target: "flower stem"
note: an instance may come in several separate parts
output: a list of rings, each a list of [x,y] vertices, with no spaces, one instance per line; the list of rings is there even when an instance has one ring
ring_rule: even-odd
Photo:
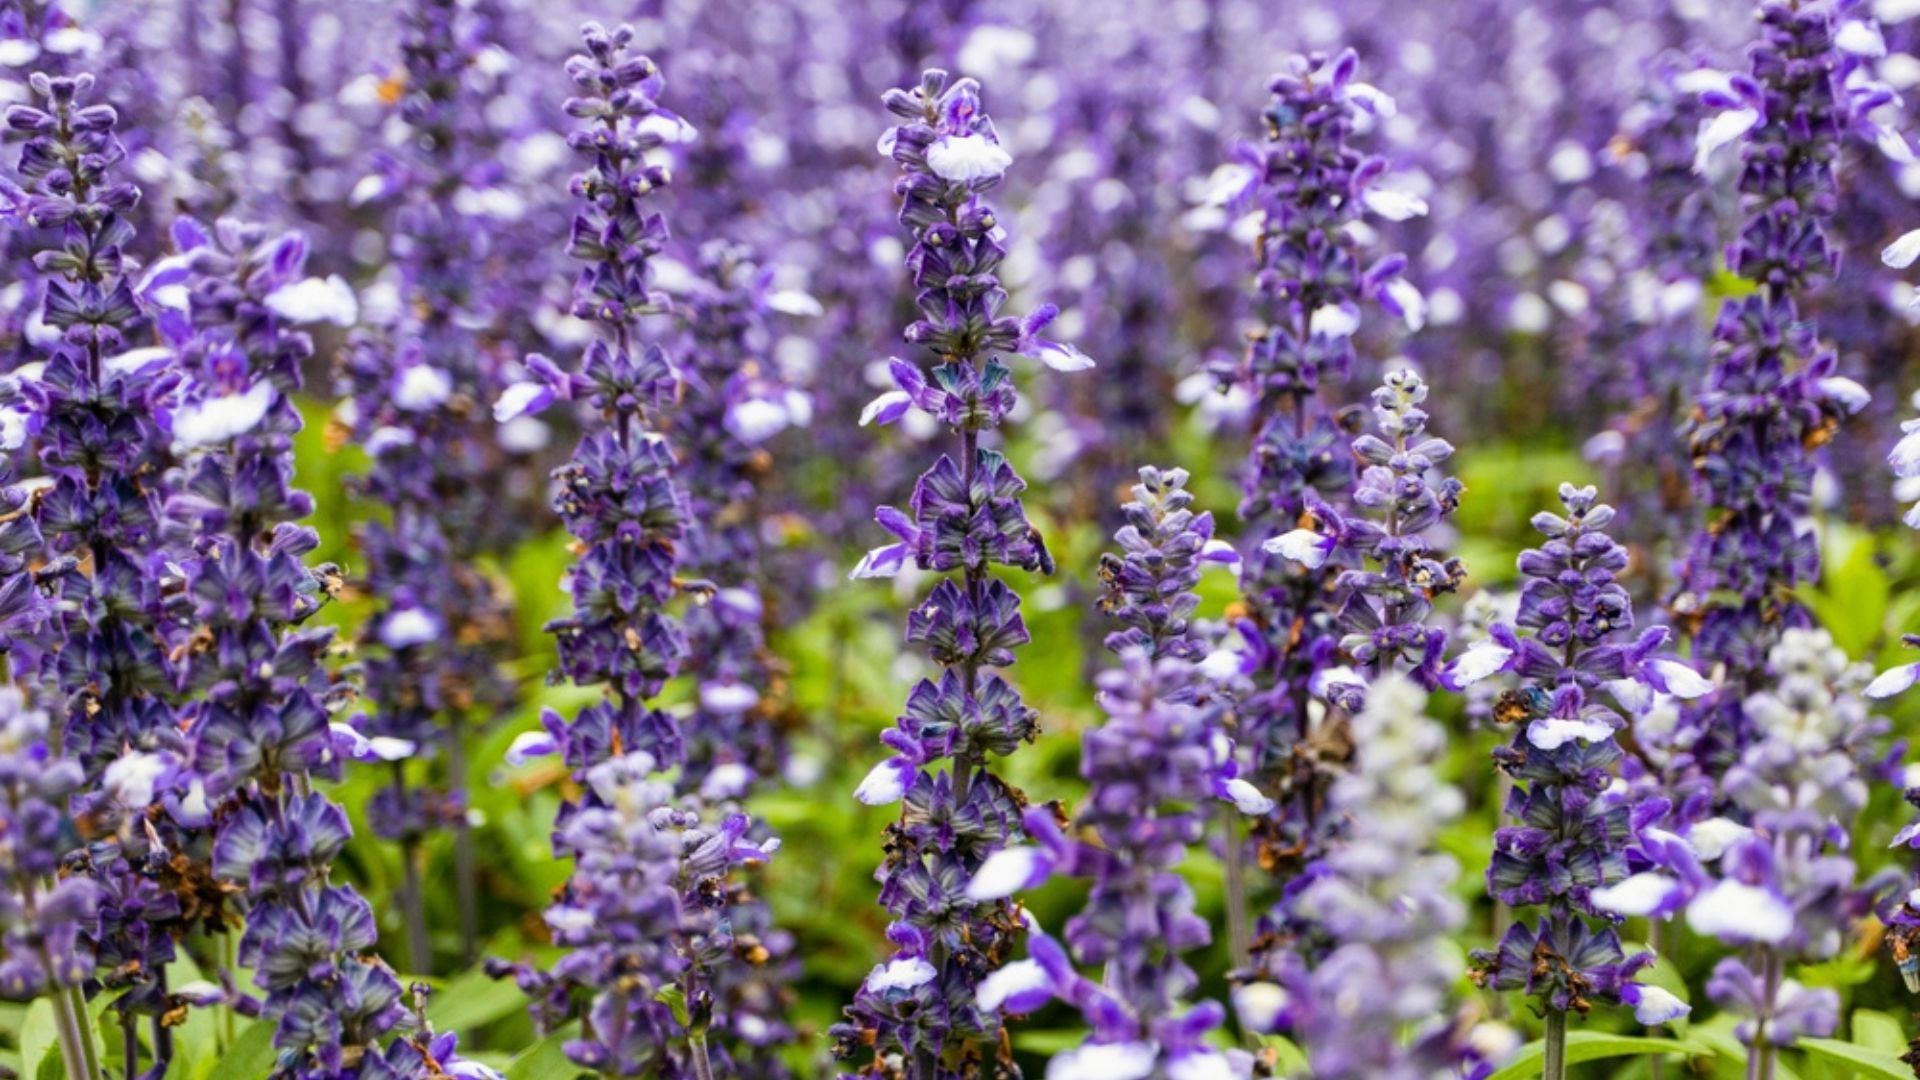
[[[459,922],[462,965],[470,964],[475,957],[478,934],[478,884],[468,804],[468,785],[464,714],[456,711],[453,715],[448,738],[448,772],[449,794],[459,814],[454,833],[455,880]]]
[[[67,1075],[75,1080],[98,1080],[100,1073],[83,1002],[76,987],[66,987],[58,990],[50,996],[55,1018],[56,1033]],[[50,957],[48,966],[51,971]]]
[[[1251,928],[1247,897],[1246,869],[1244,863],[1244,837],[1235,807],[1223,804],[1220,810],[1222,823],[1225,885],[1229,948],[1229,971],[1248,961],[1251,945]]]
[[[1775,1006],[1782,977],[1780,956],[1772,950],[1764,950],[1761,961],[1763,998],[1760,1003],[1748,1059],[1748,1080],[1773,1080],[1776,1052],[1769,1037],[1769,1026]]]
[[[695,1080],[713,1080],[714,1075],[710,1061],[705,1031],[695,1031],[690,1034],[689,1043]]]
[[[1546,1024],[1544,1040],[1544,1066],[1541,1080],[1565,1080],[1567,1064],[1566,1059],[1567,1016],[1564,1010],[1549,1008],[1546,1013]]]

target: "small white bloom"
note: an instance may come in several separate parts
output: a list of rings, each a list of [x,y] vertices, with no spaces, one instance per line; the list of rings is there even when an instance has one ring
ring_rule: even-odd
[[[1869,683],[1864,692],[1865,696],[1872,699],[1884,699],[1900,694],[1913,686],[1916,681],[1920,681],[1920,663],[1910,663],[1897,666],[1881,673]]]
[[[727,430],[748,445],[758,445],[790,426],[790,415],[781,404],[762,398],[751,398],[733,405],[726,414]]]
[[[1011,155],[1002,147],[979,134],[946,135],[932,144],[925,153],[928,165],[937,176],[950,181],[965,182],[994,178],[1003,175],[1012,163]]]
[[[911,404],[911,395],[902,390],[893,390],[879,395],[866,405],[863,409],[858,422],[861,427],[869,426],[878,417],[895,409],[903,409]]]
[[[1685,700],[1691,700],[1712,692],[1714,688],[1712,681],[1701,675],[1691,665],[1668,659],[1654,660],[1652,665],[1666,684],[1668,692],[1671,696]]]
[[[1143,1080],[1153,1074],[1158,1055],[1157,1047],[1149,1043],[1109,1043],[1087,1045],[1055,1056],[1048,1064],[1046,1080]]]
[[[1694,169],[1696,173],[1705,172],[1712,156],[1716,151],[1740,138],[1759,123],[1759,112],[1751,107],[1725,111],[1702,123],[1697,136]]]
[[[730,714],[743,712],[754,707],[760,700],[760,694],[751,686],[739,683],[707,683],[700,688],[700,700],[702,707],[716,713]]]
[[[1311,529],[1295,529],[1265,542],[1262,547],[1268,554],[1276,554],[1312,569],[1317,569],[1324,565],[1328,552],[1327,539]]]
[[[379,174],[370,174],[358,180],[348,195],[348,206],[359,207],[381,198],[386,194],[388,185],[385,177]]]
[[[1274,800],[1261,793],[1257,787],[1245,779],[1237,777],[1228,781],[1226,788],[1228,796],[1238,810],[1246,814],[1256,816],[1264,815],[1272,811],[1275,806]]]
[[[326,278],[309,278],[280,287],[265,298],[265,304],[272,312],[295,323],[329,322],[342,327],[350,327],[358,321],[358,305],[354,291],[346,281],[337,275],[331,275]]]
[[[1661,1025],[1686,1015],[1690,1012],[1690,1007],[1670,992],[1658,986],[1642,985],[1638,989],[1639,998],[1634,1007],[1635,1018],[1642,1024],[1650,1026]]]
[[[1384,286],[1387,294],[1401,310],[1403,319],[1409,331],[1417,332],[1423,328],[1427,321],[1428,313],[1427,301],[1417,286],[1402,277],[1395,277]]]
[[[1514,654],[1511,649],[1492,640],[1485,640],[1475,644],[1453,662],[1448,669],[1452,683],[1462,687],[1478,682],[1502,670]]]
[[[1225,1054],[1211,1050],[1186,1053],[1170,1062],[1167,1071],[1168,1080],[1242,1080],[1248,1074],[1243,1070],[1237,1069]]]
[[[381,625],[380,638],[389,649],[401,649],[415,646],[436,640],[440,637],[443,629],[441,622],[433,613],[417,607],[397,609],[389,614]]]
[[[1280,985],[1269,982],[1253,982],[1238,988],[1232,992],[1232,1001],[1243,1030],[1264,1034],[1275,1030],[1282,1012],[1289,1002],[1289,995]]]
[[[1429,207],[1425,199],[1412,193],[1377,187],[1370,187],[1362,194],[1362,201],[1367,208],[1380,217],[1390,221],[1400,222],[1427,215]]]
[[[887,805],[898,801],[904,796],[905,786],[903,774],[893,761],[887,760],[874,766],[856,789],[854,795],[859,802],[871,806]]]
[[[1698,68],[1677,75],[1674,80],[1674,87],[1682,93],[1694,94],[1713,93],[1729,97],[1735,95],[1731,75],[1724,71],[1708,68]]]
[[[1539,749],[1551,751],[1577,738],[1591,743],[1601,741],[1611,736],[1614,730],[1605,721],[1555,718],[1549,717],[1536,720],[1529,724],[1527,732],[1528,741]]]
[[[815,297],[799,289],[786,289],[773,292],[767,298],[768,307],[775,312],[798,317],[817,317],[823,314],[825,309]]]
[[[1751,828],[1724,817],[1713,817],[1695,824],[1688,831],[1686,839],[1697,857],[1704,862],[1714,862],[1735,842],[1751,834]]]
[[[1785,941],[1793,932],[1794,916],[1791,907],[1767,889],[1732,880],[1723,880],[1700,893],[1687,907],[1688,926],[1697,933],[1735,942],[1756,942],[1776,945]]]
[[[28,419],[27,414],[17,409],[0,409],[0,451],[10,451],[18,448],[26,442]]]
[[[538,410],[548,393],[548,388],[538,383],[521,382],[509,385],[502,391],[493,408],[494,419],[498,422],[505,423]]]
[[[1669,899],[1678,887],[1678,883],[1665,875],[1650,871],[1634,874],[1612,885],[1593,889],[1590,895],[1592,903],[1599,909],[1621,915],[1636,917],[1647,917]]]
[[[1910,267],[1920,256],[1920,229],[1915,229],[1904,234],[1887,246],[1881,253],[1881,258],[1884,264],[1895,269],[1904,269]]]
[[[102,777],[103,789],[121,806],[131,809],[143,809],[152,803],[156,783],[169,767],[167,759],[160,754],[133,752],[116,759],[106,769]]]
[[[656,136],[665,144],[685,144],[694,141],[698,135],[697,129],[682,117],[657,112],[649,114],[634,126],[639,134]]]
[[[104,370],[111,372],[125,374],[137,373],[172,358],[174,354],[173,349],[163,346],[148,346],[127,351],[105,359],[102,363]]]
[[[448,374],[430,366],[416,364],[408,367],[403,373],[393,391],[395,404],[403,410],[421,412],[436,408],[448,399],[452,392],[452,380]]]
[[[1347,307],[1336,304],[1329,304],[1316,309],[1309,318],[1309,335],[1333,338],[1349,338],[1357,331],[1359,324],[1357,313]]]
[[[1039,360],[1052,370],[1067,373],[1091,369],[1096,366],[1095,361],[1072,344],[1048,341],[1036,343],[1027,355]]]
[[[272,385],[264,380],[252,385],[245,391],[187,405],[178,410],[173,417],[173,430],[176,440],[187,446],[204,446],[227,442],[251,431],[261,423],[275,400],[276,394]]]
[[[983,979],[976,993],[976,1005],[988,1012],[998,1011],[1008,1000],[1020,998],[1046,988],[1050,981],[1043,968],[1035,961],[1028,959],[1005,964]]]
[[[1860,412],[1871,400],[1871,394],[1856,381],[1842,376],[1830,376],[1820,380],[1819,386],[1822,392],[1838,403],[1850,414]]]
[[[870,991],[879,992],[895,989],[912,989],[931,981],[937,974],[937,970],[925,959],[918,957],[903,957],[873,968],[866,980],[866,986]]]
[[[1897,476],[1910,477],[1920,473],[1920,420],[1906,422],[1902,426],[1903,436],[1889,454],[1887,461]]]
[[[35,42],[27,38],[10,38],[0,40],[0,66],[21,67],[30,63],[40,55],[40,46]]]
[[[1842,22],[1833,37],[1833,44],[1842,51],[1856,56],[1877,59],[1887,55],[1887,46],[1878,25],[1870,21],[1854,19]]]
[[[505,758],[508,763],[515,766],[525,765],[531,758],[549,756],[559,751],[558,747],[550,733],[543,731],[525,732],[515,738],[506,753]]]
[[[1042,866],[1043,854],[1033,847],[1018,846],[1001,849],[992,853],[981,865],[967,885],[966,894],[969,899],[980,902],[1004,899],[1023,889],[1028,888]]]

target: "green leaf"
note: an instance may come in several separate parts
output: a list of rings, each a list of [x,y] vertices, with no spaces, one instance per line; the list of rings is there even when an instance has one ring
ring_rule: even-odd
[[[1843,1065],[1850,1069],[1856,1077],[1864,1077],[1870,1080],[1914,1080],[1914,1071],[1897,1056],[1834,1039],[1801,1039],[1794,1044],[1814,1059]]]
[[[258,1080],[271,1072],[276,1060],[277,1053],[273,1043],[275,1024],[265,1021],[255,1021],[242,1028],[233,1043],[208,1075],[207,1080]]]
[[[44,998],[33,1001],[27,1011],[20,1033],[22,1073],[37,1078],[42,1062],[50,1057],[58,1062],[57,1027],[52,1002]]]
[[[1298,1046],[1284,1037],[1269,1035],[1261,1040],[1262,1048],[1272,1052],[1275,1065],[1275,1076],[1291,1076],[1305,1073],[1310,1066],[1310,1062]]]
[[[1566,1059],[1569,1064],[1612,1058],[1660,1054],[1704,1055],[1710,1053],[1707,1048],[1691,1040],[1684,1041],[1664,1038],[1620,1035],[1597,1032],[1572,1032],[1567,1035]],[[1506,1065],[1492,1074],[1487,1080],[1524,1080],[1541,1075],[1545,1043],[1536,1041],[1520,1049]]]
[[[464,1034],[498,1021],[526,1007],[528,998],[511,979],[492,979],[482,970],[476,969],[457,976],[431,997],[426,1016],[436,1031],[452,1031]]]
[[[655,993],[655,1000],[667,1005],[676,1021],[684,1028],[689,1026],[690,1022],[684,990],[677,984],[669,984]]]
[[[1689,1040],[1710,1047],[1718,1056],[1744,1068],[1750,1056],[1748,1049],[1733,1033],[1740,1021],[1736,1016],[1722,1013],[1694,1026]],[[1783,1060],[1776,1058],[1774,1069],[1775,1080],[1799,1080],[1798,1074]]]
[[[564,1043],[578,1036],[577,1025],[570,1024],[547,1036],[516,1057],[505,1071],[506,1080],[569,1080],[585,1073],[566,1057],[563,1049]]]
[[[1909,1045],[1908,1038],[1902,1024],[1895,1016],[1884,1012],[1868,1009],[1858,1009],[1853,1012],[1851,1020],[1852,1044],[1866,1049],[1898,1056],[1906,1052]]]

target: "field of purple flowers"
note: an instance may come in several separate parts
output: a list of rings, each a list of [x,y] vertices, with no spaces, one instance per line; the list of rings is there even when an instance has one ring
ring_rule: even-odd
[[[625,0],[0,0],[0,1077],[27,1080],[1524,1080],[1883,1080],[1920,1074],[1920,624],[1920,0]]]

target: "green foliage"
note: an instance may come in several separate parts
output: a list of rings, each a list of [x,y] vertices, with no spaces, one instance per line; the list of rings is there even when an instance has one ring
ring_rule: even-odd
[[[1568,1064],[1617,1058],[1651,1055],[1707,1056],[1713,1052],[1709,1047],[1690,1040],[1621,1035],[1584,1031],[1568,1032],[1566,1046]],[[1501,1068],[1492,1073],[1488,1080],[1524,1080],[1541,1075],[1545,1043],[1533,1042],[1522,1048]]]

